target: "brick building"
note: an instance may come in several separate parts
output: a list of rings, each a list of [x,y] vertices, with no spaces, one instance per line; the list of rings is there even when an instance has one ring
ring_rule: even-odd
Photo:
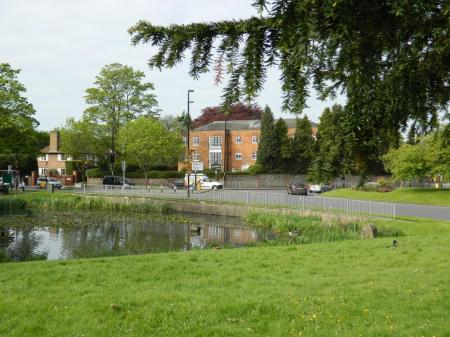
[[[41,176],[47,176],[50,170],[57,170],[60,176],[66,175],[66,168],[65,164],[66,160],[66,156],[60,149],[60,137],[59,132],[53,131],[50,134],[50,140],[48,145],[40,150],[42,154],[37,158],[38,168],[38,174]],[[69,172],[70,175],[73,172]]]
[[[203,162],[204,168],[215,168],[227,171],[241,171],[246,170],[252,165],[256,163],[259,139],[260,135],[260,120],[233,120],[231,121],[215,121],[195,129],[191,130],[189,138],[189,147],[192,154],[192,161]],[[296,123],[296,119],[285,119],[288,129],[288,135],[292,136],[295,132]],[[317,128],[316,124],[312,123],[313,129],[312,131],[315,136]],[[184,138],[185,146],[187,143],[187,137]],[[180,170],[183,167],[179,166]]]

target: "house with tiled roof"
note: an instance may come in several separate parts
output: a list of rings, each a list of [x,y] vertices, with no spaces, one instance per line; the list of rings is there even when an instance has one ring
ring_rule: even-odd
[[[189,143],[189,148],[193,162],[202,162],[204,168],[216,169],[227,171],[244,171],[256,163],[261,124],[260,120],[232,120],[228,121],[215,121],[191,130],[189,136],[189,140],[184,136],[185,147]],[[292,136],[295,132],[296,124],[296,119],[284,119],[288,127],[288,135]],[[312,134],[315,135],[317,130],[317,125],[312,122]],[[180,162],[179,169],[185,167]]]

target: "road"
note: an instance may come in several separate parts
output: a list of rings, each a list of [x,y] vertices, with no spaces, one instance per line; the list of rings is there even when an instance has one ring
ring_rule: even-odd
[[[421,217],[426,218],[450,221],[450,207],[445,207],[395,203],[397,204],[372,201],[363,201],[338,198],[330,198],[319,195],[311,195],[304,197],[288,195],[285,190],[228,190],[204,191],[191,193],[191,198],[195,200],[205,200],[221,202],[240,202],[248,204],[271,205],[285,205],[297,207],[301,209],[312,209],[332,211],[337,210],[353,214],[379,215],[388,217],[401,216]],[[186,190],[179,190],[175,193],[170,189],[154,189],[149,191],[142,187],[134,187],[131,189],[121,190],[120,187],[114,187],[107,189],[103,186],[88,186],[86,192],[93,193],[116,195],[155,196],[185,199],[187,196]]]

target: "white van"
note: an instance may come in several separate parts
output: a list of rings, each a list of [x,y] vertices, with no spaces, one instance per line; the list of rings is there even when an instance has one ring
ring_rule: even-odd
[[[197,173],[197,174],[192,173],[190,174],[189,175],[189,185],[188,182],[188,174],[185,174],[184,184],[186,188],[188,185],[192,188],[194,185],[194,181],[196,178],[196,189],[214,190],[223,188],[223,184],[217,181],[211,179],[207,176],[201,173]]]

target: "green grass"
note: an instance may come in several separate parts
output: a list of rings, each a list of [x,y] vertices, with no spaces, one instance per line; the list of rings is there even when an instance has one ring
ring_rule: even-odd
[[[0,336],[7,336],[233,336],[449,336],[448,314],[450,310],[450,295],[448,265],[450,254],[450,222],[403,218],[396,220],[370,220],[380,227],[401,229],[407,236],[401,237],[397,248],[391,248],[392,237],[373,240],[351,240],[329,243],[219,250],[211,250],[66,261],[10,263],[0,264]]]
[[[8,214],[16,211],[35,210],[55,210],[60,211],[64,210],[83,211],[104,211],[124,214],[131,213],[145,213],[166,214],[171,213],[171,209],[168,205],[163,203],[159,204],[139,202],[134,202],[134,199],[124,198],[119,198],[115,199],[109,198],[92,198],[84,196],[63,193],[53,194],[42,192],[37,192],[33,193],[25,193],[0,197],[0,214]]]
[[[323,196],[328,197],[336,197],[363,200],[371,200],[389,202],[408,203],[441,206],[450,206],[450,189],[440,189],[408,188],[398,188],[390,192],[360,191],[349,189],[338,189],[324,193]]]

